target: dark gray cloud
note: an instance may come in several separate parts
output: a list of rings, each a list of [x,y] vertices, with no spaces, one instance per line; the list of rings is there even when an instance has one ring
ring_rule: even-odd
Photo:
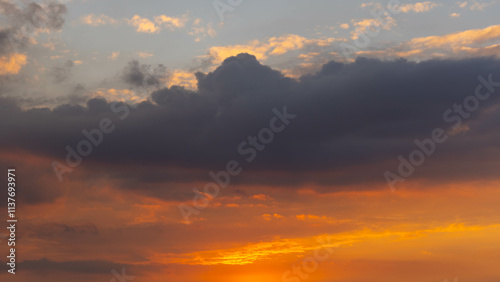
[[[151,65],[138,63],[140,62],[136,60],[131,60],[128,64],[123,70],[121,78],[127,83],[133,86],[147,87],[150,86],[158,86],[162,78],[164,78],[167,74],[167,70],[165,66],[161,64],[154,67]]]
[[[236,178],[232,184],[265,184],[293,186],[302,183],[315,183],[323,185],[345,185],[384,181],[382,174],[386,169],[396,169],[398,155],[406,156],[415,148],[414,139],[430,138],[433,128],[440,127],[448,130],[452,124],[443,121],[443,113],[455,104],[462,104],[465,97],[474,94],[480,75],[487,78],[490,73],[495,81],[500,81],[500,60],[486,58],[455,60],[433,60],[417,63],[404,60],[388,61],[361,58],[350,64],[332,62],[325,64],[319,73],[303,77],[298,81],[285,77],[279,72],[259,63],[253,55],[242,54],[227,59],[211,74],[197,73],[199,89],[192,91],[176,86],[155,91],[148,102],[143,102],[134,110],[125,110],[124,104],[115,105],[115,113],[110,102],[102,99],[90,99],[86,106],[62,105],[54,109],[36,109],[22,111],[11,102],[3,101],[0,110],[0,131],[14,133],[0,137],[0,147],[8,149],[19,148],[51,157],[63,163],[68,145],[74,148],[84,137],[81,131],[97,128],[102,118],[110,118],[116,127],[114,132],[104,135],[103,141],[83,162],[83,168],[101,171],[104,166],[106,175],[149,183],[192,181],[198,179],[207,180],[208,170],[222,170],[228,160],[234,159],[240,162],[247,172]],[[441,146],[414,177],[452,180],[460,177],[479,178],[497,177],[497,167],[482,161],[485,157],[492,160],[500,158],[498,128],[500,119],[499,100],[499,89],[464,122],[470,129],[451,138]],[[248,156],[238,154],[238,145],[267,126],[274,115],[272,108],[282,109],[298,116],[249,164],[245,160]],[[197,173],[169,172],[169,167],[196,169]],[[132,63],[129,70],[136,70],[137,63]],[[131,186],[145,188],[132,182]],[[141,81],[131,76],[130,81]],[[114,164],[121,165],[114,171]]]

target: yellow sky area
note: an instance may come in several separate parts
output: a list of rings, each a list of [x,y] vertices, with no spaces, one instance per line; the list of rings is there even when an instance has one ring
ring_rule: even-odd
[[[243,247],[225,250],[213,250],[182,255],[159,254],[153,257],[152,260],[161,263],[171,263],[195,265],[241,265],[250,264],[264,260],[273,260],[280,256],[295,254],[304,254],[318,249],[335,248],[348,248],[359,242],[364,243],[374,241],[394,241],[409,240],[440,233],[449,233],[449,237],[455,237],[470,232],[480,232],[486,228],[493,228],[500,232],[500,224],[489,226],[467,226],[462,223],[453,223],[446,226],[442,226],[426,229],[406,231],[402,230],[393,230],[377,231],[368,229],[354,232],[335,234],[325,234],[313,237],[286,239],[277,239],[273,241],[249,244]]]
[[[305,258],[315,258],[315,250],[321,250],[320,255],[327,255],[326,248],[331,247],[332,253],[325,261],[319,261],[317,270],[310,272],[306,281],[412,281],[442,281],[447,278],[461,277],[461,281],[482,281],[497,274],[497,264],[500,259],[498,243],[500,232],[500,224],[485,226],[468,226],[461,223],[453,223],[448,225],[419,230],[405,231],[398,230],[377,232],[372,230],[364,230],[352,233],[321,235],[323,239],[330,237],[330,243],[318,244],[317,237],[292,239],[277,239],[272,242],[261,242],[229,250],[217,250],[192,254],[192,260],[181,256],[156,256],[154,262],[172,265],[189,265],[193,281],[203,276],[203,281],[225,282],[234,281],[281,281],[283,273],[292,269],[292,265],[302,265]]]
[[[26,55],[18,53],[14,53],[7,56],[4,56],[0,57],[0,75],[13,74],[18,74],[22,67],[27,64],[27,59]]]

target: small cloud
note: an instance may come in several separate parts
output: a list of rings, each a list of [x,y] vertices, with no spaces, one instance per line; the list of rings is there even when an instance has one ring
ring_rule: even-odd
[[[348,29],[350,27],[349,24],[345,23],[344,23],[339,26],[343,29]]]
[[[263,214],[262,216],[265,220],[270,221],[273,217],[277,219],[283,218],[285,217],[279,214],[275,213],[273,215],[269,214]]]
[[[113,53],[109,56],[108,57],[109,60],[116,60],[120,54],[120,52],[116,51],[118,52],[111,52]]]
[[[354,40],[358,39],[359,35],[365,33],[369,30],[380,27],[386,30],[391,30],[393,26],[394,28],[396,25],[396,21],[393,17],[388,16],[384,19],[384,23],[378,19],[370,19],[356,20],[352,20],[353,25],[355,28],[355,30],[351,32],[351,39]]]
[[[181,86],[188,89],[197,89],[197,84],[198,82],[195,75],[193,73],[180,70],[176,70],[169,76],[169,80],[167,84],[168,87],[175,86],[173,85]]]
[[[361,4],[361,8],[372,7],[377,9],[378,10],[382,9],[382,7],[380,3],[372,2],[368,2],[370,3],[363,3]]]
[[[169,17],[165,15],[161,15],[156,17],[155,18],[155,23],[159,25],[159,26],[163,26],[171,30],[175,29],[176,28],[180,28],[184,27],[187,20],[188,20],[187,15],[185,15],[179,18],[173,17]]]
[[[72,62],[76,65],[80,65],[83,64],[83,61],[77,60]]]
[[[473,1],[475,2],[470,6],[470,10],[475,11],[482,11],[487,7],[495,3],[494,1],[490,2]]]
[[[145,52],[138,52],[137,55],[142,58],[149,58],[153,56],[154,56],[154,54]]]
[[[465,8],[468,4],[468,2],[466,1],[462,2],[457,2],[457,5],[461,8]]]
[[[264,194],[256,194],[258,195],[254,195],[250,198],[254,199],[259,200],[265,201],[263,200],[272,200],[273,198]]]
[[[401,5],[399,10],[404,13],[408,13],[412,11],[418,13],[422,13],[427,12],[440,5],[436,3],[428,1],[424,2],[417,2],[419,3]]]
[[[305,214],[300,214],[302,215],[296,215],[296,218],[299,220],[305,220],[306,216]]]
[[[116,24],[119,22],[118,21],[108,16],[102,14],[100,15],[90,14],[81,18],[80,22],[84,24],[90,25],[93,26],[99,26],[112,24]]]
[[[460,17],[460,14],[458,13],[454,13],[450,14],[450,18],[451,17],[457,18]]]
[[[201,19],[197,19],[193,22],[193,26],[191,27],[191,31],[187,34],[194,36],[195,36],[195,42],[199,42],[204,38],[208,36],[212,37],[212,38],[216,36],[216,32],[211,23],[209,23],[205,25]]]
[[[10,54],[7,58],[7,56],[0,57],[0,75],[13,74],[18,74],[22,67],[27,63],[27,59],[26,55],[17,53],[13,53],[15,54]]]

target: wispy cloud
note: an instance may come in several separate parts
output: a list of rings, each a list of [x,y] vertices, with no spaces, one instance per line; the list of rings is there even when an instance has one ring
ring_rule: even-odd
[[[196,19],[193,23],[193,24],[189,33],[187,33],[195,37],[195,42],[199,42],[204,38],[208,36],[213,37],[215,37],[217,33],[210,23],[206,24],[200,19]]]
[[[90,15],[83,16],[80,21],[81,23],[93,26],[101,26],[106,25],[117,24],[120,22],[119,21],[110,17],[106,15],[102,14],[101,15],[89,14]]]
[[[149,58],[154,56],[154,54],[146,52],[138,52],[137,55],[142,58]]]
[[[266,60],[269,56],[282,55],[291,51],[303,49],[308,46],[315,46],[326,47],[331,46],[332,43],[341,39],[326,37],[313,39],[293,34],[289,34],[278,37],[272,37],[266,40],[261,41],[259,40],[254,40],[244,45],[215,46],[210,48],[208,56],[213,59],[214,63],[221,63],[225,58],[236,55],[240,53],[249,53],[256,56],[260,60]]]
[[[27,63],[27,59],[26,55],[22,54],[14,53],[7,56],[0,57],[0,75],[13,74],[18,74],[21,69]]]
[[[146,18],[143,18],[138,15],[135,15],[134,17],[129,20],[128,21],[129,24],[135,27],[137,32],[146,33],[155,33],[159,32],[160,29],[150,20]]]
[[[405,4],[400,6],[399,10],[404,13],[414,12],[419,13],[429,12],[431,10],[441,5],[433,2],[427,1],[425,2],[421,2],[409,4]]]

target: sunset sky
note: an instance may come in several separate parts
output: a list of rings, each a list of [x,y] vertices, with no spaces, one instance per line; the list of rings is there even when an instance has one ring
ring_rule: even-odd
[[[107,0],[0,0],[0,204],[0,238],[1,264],[0,281],[32,282],[76,281],[287,282],[496,282],[500,281],[500,57],[500,1],[379,1],[219,0],[211,1]],[[16,275],[7,272],[7,168],[16,168]]]

